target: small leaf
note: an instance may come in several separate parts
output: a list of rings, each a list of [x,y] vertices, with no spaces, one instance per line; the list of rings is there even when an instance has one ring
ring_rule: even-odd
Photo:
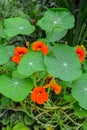
[[[73,82],[72,87],[72,94],[74,98],[78,101],[80,106],[85,109],[87,110],[87,73],[84,74],[78,79]]]
[[[20,101],[26,98],[33,87],[33,84],[31,80],[29,79],[20,79],[12,78],[7,75],[3,74],[5,75],[0,76],[0,93],[2,93],[2,94],[16,102]]]
[[[11,114],[10,119],[10,123],[11,127],[15,122],[15,124],[19,122],[17,121],[23,122],[24,121],[23,117],[23,113],[16,112],[16,113]]]
[[[26,75],[24,76],[29,76],[33,74],[35,72],[39,71],[43,71],[45,69],[43,59],[43,54],[40,52],[30,52],[25,55],[23,57],[18,66],[18,70],[19,74]]]
[[[3,127],[2,130],[12,130],[12,129],[8,124],[7,127]]]
[[[12,101],[8,98],[3,96],[1,99],[1,106],[8,106],[6,107],[10,106],[11,102]]]
[[[78,103],[76,102],[73,106],[75,115],[77,116],[81,119],[85,117],[87,117],[87,110],[84,109],[80,107]]]
[[[7,125],[7,130],[12,130],[11,126]]]
[[[24,35],[31,34],[35,29],[35,27],[34,26],[30,24],[28,20],[21,17],[17,17],[13,18],[8,18],[4,20],[4,31],[8,37],[12,37],[17,35],[20,34]]]
[[[6,118],[4,118],[3,120],[2,118],[2,123],[3,125],[7,125],[9,122],[10,121]]]
[[[16,124],[13,128],[13,130],[31,130],[23,124],[19,122],[19,123]]]
[[[34,121],[33,119],[28,117],[28,116],[25,115],[24,120],[26,125],[31,125],[35,122]]]
[[[67,92],[64,96],[64,99],[68,102],[72,102],[74,99],[72,95],[73,94],[69,94]]]

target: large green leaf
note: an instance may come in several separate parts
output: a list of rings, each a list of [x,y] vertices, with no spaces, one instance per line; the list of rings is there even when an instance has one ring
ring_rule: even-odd
[[[41,71],[45,69],[44,67],[43,58],[43,54],[40,52],[29,52],[28,54],[24,55],[24,56],[19,65],[18,66],[18,70],[19,74],[26,75],[24,76],[29,76],[33,74],[34,72]]]
[[[74,25],[74,21],[75,21],[74,17],[70,12],[68,9],[62,8],[51,8],[53,9],[49,9],[44,13],[44,17],[42,18],[38,21],[38,25],[44,30],[46,31],[46,35],[50,42],[51,40],[52,42],[55,41],[59,40],[66,34],[67,30],[72,28]]]
[[[44,58],[45,63],[48,73],[49,73],[55,77],[59,78],[66,81],[71,81],[76,79],[80,77],[82,72],[81,67],[80,61],[79,60],[75,52],[72,48],[67,45],[66,45],[60,44],[62,45],[55,45],[53,48],[52,52],[51,52],[52,54],[45,56],[45,60]]]
[[[20,79],[12,78],[7,75],[3,75],[1,76],[0,77],[0,93],[1,93],[7,97],[11,99],[13,99],[11,100],[18,102],[16,101],[20,101],[26,98],[33,87],[33,84],[31,80],[29,79]]]
[[[5,64],[7,62],[9,62],[7,61],[11,58],[10,57],[8,53],[7,50],[4,46],[0,46],[0,65]]]
[[[19,34],[28,35],[26,34],[31,34],[35,29],[35,27],[29,23],[29,21],[21,17],[17,17],[13,18],[9,18],[4,20],[4,31],[8,37],[12,37],[17,35]]]
[[[38,21],[38,25],[44,30],[47,32],[51,32],[53,29],[58,28],[59,30],[62,29],[69,29],[73,27],[74,25],[74,20],[75,22],[74,17],[69,11],[70,10],[68,10],[64,8],[56,8],[54,9],[53,7],[52,9],[48,9],[44,14],[44,17],[40,20]]]
[[[80,77],[80,78],[73,82],[72,87],[72,93],[74,97],[79,103],[80,106],[87,110],[87,73],[86,73],[84,74]]]

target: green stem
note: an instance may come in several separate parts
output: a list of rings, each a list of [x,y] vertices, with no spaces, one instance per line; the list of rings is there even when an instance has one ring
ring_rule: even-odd
[[[26,106],[21,100],[20,104],[23,110],[23,112],[25,112],[27,116],[33,118],[32,115],[30,115],[26,108]]]
[[[27,42],[26,38],[23,34],[24,41]]]
[[[36,73],[34,73],[33,76],[33,82],[34,86],[37,86],[36,77]]]
[[[80,124],[76,122],[69,116],[68,116],[66,112],[62,111],[62,112],[69,120],[75,124],[75,125],[80,126]]]

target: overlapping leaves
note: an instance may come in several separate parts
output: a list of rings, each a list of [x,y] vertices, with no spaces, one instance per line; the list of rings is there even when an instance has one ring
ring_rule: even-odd
[[[44,17],[38,21],[38,25],[44,30],[46,31],[47,39],[51,42],[59,40],[66,34],[68,29],[72,28],[74,25],[74,20],[75,22],[74,17],[69,11],[70,10],[68,10],[64,8],[51,8],[53,9],[49,9],[44,13]]]

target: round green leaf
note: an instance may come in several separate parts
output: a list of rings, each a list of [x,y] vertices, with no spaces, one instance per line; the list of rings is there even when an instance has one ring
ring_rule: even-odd
[[[87,73],[86,73],[84,74],[80,77],[80,78],[73,82],[72,87],[72,93],[74,98],[78,101],[80,106],[87,110]]]
[[[32,125],[34,122],[34,120],[26,115],[24,117],[24,121],[26,125]]]
[[[7,50],[4,46],[0,46],[0,65],[5,64],[7,62],[9,62],[7,61],[11,58],[10,57],[8,53]]]
[[[13,128],[13,130],[30,130],[30,129],[20,122],[18,122]]]
[[[9,18],[4,20],[4,31],[8,37],[12,37],[17,35],[19,34],[28,35],[26,34],[31,34],[35,29],[35,27],[29,23],[29,21],[21,17],[17,17],[13,18]]]
[[[1,93],[7,97],[11,99],[12,99],[12,100],[17,102],[22,100],[26,98],[33,87],[33,84],[31,80],[29,79],[20,79],[12,78],[7,75],[4,75],[0,76],[0,93]]]
[[[19,74],[26,75],[24,76],[29,76],[33,74],[33,73],[38,71],[42,71],[46,68],[44,68],[43,58],[43,54],[40,52],[30,52],[25,55],[24,56],[19,65],[18,66],[18,70]]]
[[[74,17],[70,12],[68,9],[62,8],[51,8],[53,9],[49,9],[44,13],[44,17],[38,21],[38,25],[44,30],[47,32],[52,32],[52,30],[56,28],[60,30],[59,31],[62,29],[69,29],[73,27],[74,25],[74,21],[75,21]]]
[[[66,81],[72,81],[80,77],[82,72],[81,67],[80,61],[79,61],[78,57],[73,49],[67,45],[60,44],[62,45],[56,45],[53,47],[52,54],[45,56],[45,63],[48,73],[49,73],[55,77],[59,78]]]

